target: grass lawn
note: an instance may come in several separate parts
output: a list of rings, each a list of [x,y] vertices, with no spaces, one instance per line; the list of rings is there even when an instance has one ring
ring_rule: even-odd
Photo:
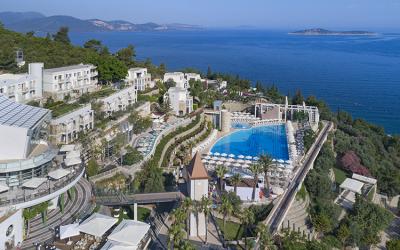
[[[106,97],[116,92],[116,90],[111,87],[105,87],[100,90],[95,92],[94,92],[90,94],[91,99],[95,99],[99,98]]]
[[[335,180],[338,185],[339,185],[344,182],[344,181],[348,176],[348,174],[344,171],[341,169],[334,167],[333,169],[335,177]]]
[[[66,103],[62,103],[48,108],[52,110],[52,116],[56,118],[76,109],[80,107],[81,105],[77,103],[70,103],[72,104]]]
[[[216,221],[224,236],[225,240],[234,240],[241,239],[243,236],[243,229],[240,224],[226,220],[226,232],[224,232],[223,224],[223,220],[218,218],[216,218]]]

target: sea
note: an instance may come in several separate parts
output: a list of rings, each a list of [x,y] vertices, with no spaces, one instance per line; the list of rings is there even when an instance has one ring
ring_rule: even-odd
[[[326,101],[333,111],[344,110],[352,114],[356,118],[361,118],[378,125],[383,126],[387,134],[400,134],[400,34],[394,33],[382,33],[375,36],[309,36],[289,35],[287,31],[219,29],[210,29],[197,31],[141,32],[129,33],[119,32],[97,33],[73,33],[69,35],[74,44],[81,45],[89,39],[99,39],[113,52],[130,44],[135,46],[137,59],[142,60],[150,58],[154,64],[166,63],[168,71],[175,71],[189,67],[206,72],[209,65],[214,72],[222,72],[236,74],[253,82],[259,81],[266,85],[275,84],[283,94],[292,95],[299,89],[306,96],[313,95]]]

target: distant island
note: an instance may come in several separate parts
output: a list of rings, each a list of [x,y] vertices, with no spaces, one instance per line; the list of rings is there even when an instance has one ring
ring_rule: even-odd
[[[366,31],[332,31],[324,29],[319,28],[315,28],[313,29],[307,29],[298,31],[290,32],[287,34],[294,35],[307,35],[320,36],[324,35],[341,36],[351,35],[352,36],[368,36],[377,35],[377,33]]]
[[[59,30],[62,25],[68,27],[71,32],[131,32],[162,31],[166,31],[177,30],[181,31],[192,30],[198,30],[202,28],[200,26],[185,24],[179,24],[175,23],[171,24],[159,24],[150,22],[139,24],[121,20],[117,20],[107,21],[99,19],[91,19],[85,20],[66,15],[46,16],[37,12],[0,12],[0,22],[7,28],[19,32],[28,32],[32,31],[42,33],[53,33]]]

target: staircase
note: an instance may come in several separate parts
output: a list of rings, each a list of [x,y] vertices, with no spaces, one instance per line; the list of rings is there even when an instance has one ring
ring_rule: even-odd
[[[281,227],[282,229],[282,224],[284,229],[288,229],[288,222],[289,220],[290,230],[293,230],[293,224],[295,224],[295,229],[296,231],[300,230],[300,234],[301,233],[309,234],[311,226],[310,225],[308,213],[309,199],[308,194],[305,199],[298,198],[296,197],[294,201],[282,223]]]

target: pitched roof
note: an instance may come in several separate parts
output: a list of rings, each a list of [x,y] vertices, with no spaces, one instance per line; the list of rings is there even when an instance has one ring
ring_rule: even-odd
[[[199,153],[196,153],[196,154],[191,161],[187,169],[189,176],[190,179],[209,179],[208,174],[203,164]]]

